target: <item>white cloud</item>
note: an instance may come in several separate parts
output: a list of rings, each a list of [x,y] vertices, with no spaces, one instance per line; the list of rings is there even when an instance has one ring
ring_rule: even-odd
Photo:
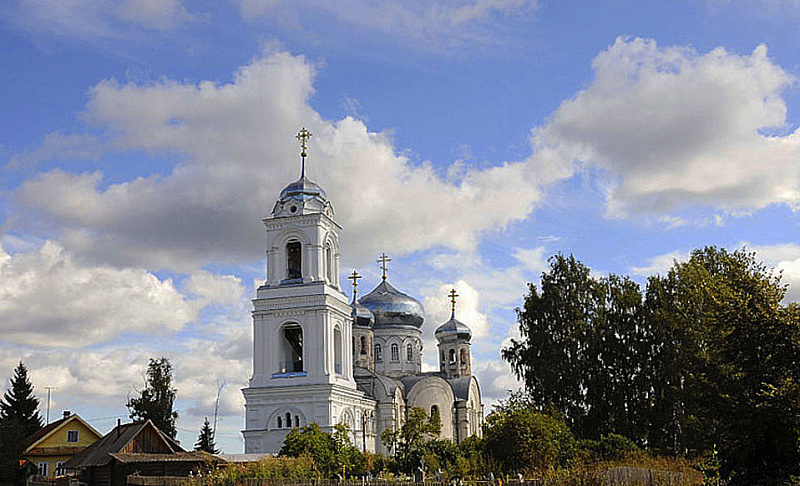
[[[46,135],[41,145],[37,149],[13,156],[6,167],[14,169],[18,168],[35,167],[40,161],[79,159],[95,161],[99,159],[104,151],[102,144],[93,136],[85,134],[77,134],[65,135],[57,131]]]
[[[427,0],[412,2],[397,2],[389,0],[341,0],[334,4],[321,0],[238,0],[243,18],[253,20],[262,17],[268,17],[296,29],[302,25],[303,13],[309,12],[356,29],[382,33],[402,42],[414,41],[427,48],[466,42],[485,44],[497,42],[496,37],[507,26],[495,18],[501,17],[506,24],[515,20],[529,19],[537,8],[537,0],[471,0],[465,1],[443,0]]]
[[[388,133],[370,133],[363,122],[349,117],[335,122],[324,121],[309,105],[315,68],[302,57],[276,51],[241,68],[229,84],[166,82],[146,84],[103,82],[92,88],[85,117],[92,126],[104,131],[115,150],[144,151],[168,156],[177,162],[171,175],[152,176],[106,185],[101,173],[69,174],[54,169],[22,184],[14,194],[20,207],[51,219],[65,247],[94,261],[192,271],[207,262],[249,262],[262,253],[263,233],[259,220],[268,215],[281,188],[298,176],[299,162],[293,134],[303,124],[314,133],[309,151],[308,175],[326,189],[343,227],[344,266],[359,266],[381,251],[405,253],[441,245],[460,250],[473,249],[481,234],[526,217],[542,196],[541,187],[569,174],[542,166],[532,169],[521,163],[509,163],[483,170],[467,169],[459,180],[444,179],[428,164],[414,165],[405,156],[397,154]],[[16,230],[26,222],[22,211],[7,225]]]
[[[187,302],[168,279],[162,280],[144,270],[128,268],[122,269],[104,266],[95,267],[82,264],[56,243],[48,241],[37,252],[9,254],[0,249],[0,327],[4,341],[33,345],[59,347],[72,347],[102,342],[122,333],[170,333],[178,330],[195,318],[198,308],[196,304]]]
[[[532,141],[535,151],[532,162],[593,164],[607,172],[607,212],[611,216],[669,213],[691,206],[706,206],[732,212],[756,210],[771,204],[786,204],[795,209],[800,207],[800,133],[795,131],[786,135],[770,134],[786,128],[786,105],[780,93],[796,80],[768,58],[766,46],[759,46],[749,55],[736,55],[719,47],[703,55],[687,47],[659,47],[654,40],[620,38],[592,62],[594,77],[589,86],[562,104],[546,124],[533,132]]]
[[[683,262],[689,259],[689,253],[681,250],[674,250],[674,251],[656,256],[648,259],[646,265],[638,267],[632,267],[631,271],[634,275],[645,276],[645,277],[657,274],[664,275],[671,269],[675,262]]]
[[[98,38],[120,38],[130,33],[131,29],[142,28],[153,30],[171,30],[192,19],[192,15],[187,11],[180,0],[15,0],[14,5],[4,6],[5,14],[14,25],[23,30],[39,34],[60,36],[83,39]]]
[[[783,302],[793,302],[800,303],[800,244],[794,243],[785,243],[787,244],[761,245],[750,246],[746,244],[742,244],[747,250],[756,252],[757,258],[781,273],[783,283],[790,285]]]

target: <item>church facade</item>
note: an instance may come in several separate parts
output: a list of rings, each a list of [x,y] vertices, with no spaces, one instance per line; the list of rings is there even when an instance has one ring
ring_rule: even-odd
[[[349,302],[339,285],[340,226],[335,220],[333,207],[323,189],[305,177],[306,140],[310,135],[304,128],[299,135],[303,168],[300,178],[282,190],[270,216],[263,220],[266,228],[267,278],[253,301],[253,375],[244,391],[245,411],[245,453],[277,453],[290,430],[315,422],[329,432],[340,422],[348,426],[354,445],[368,451],[389,453],[392,446],[381,443],[381,433],[387,429],[400,429],[411,406],[441,417],[441,437],[459,441],[482,432],[483,408],[479,383],[472,374],[471,329],[455,317],[455,292],[450,293],[454,309],[450,319],[436,329],[439,371],[422,373],[424,309],[417,300],[394,288],[386,277],[386,255],[381,257],[383,276],[376,288],[359,299],[356,293],[358,274],[353,271],[353,295]]]

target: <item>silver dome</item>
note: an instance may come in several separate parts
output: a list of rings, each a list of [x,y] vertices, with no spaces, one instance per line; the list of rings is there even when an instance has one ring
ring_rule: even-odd
[[[383,280],[374,290],[360,299],[359,303],[371,311],[375,317],[375,327],[388,326],[412,326],[418,328],[422,326],[424,319],[424,310],[422,304],[415,299],[399,291],[390,285],[387,281]]]
[[[290,198],[294,198],[304,200],[316,197],[323,201],[327,201],[327,196],[324,190],[317,184],[303,176],[298,180],[290,184],[283,189],[280,194],[279,201],[284,202]]]
[[[375,317],[371,311],[354,299],[351,305],[351,315],[354,325],[361,327],[371,328],[375,323]]]
[[[451,319],[441,325],[436,329],[434,335],[438,342],[451,341],[462,339],[469,342],[472,336],[471,329],[465,324],[455,318],[454,314],[451,314]]]

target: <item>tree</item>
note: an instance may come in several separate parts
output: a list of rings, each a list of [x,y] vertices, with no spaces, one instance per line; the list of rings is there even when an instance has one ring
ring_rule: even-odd
[[[18,461],[22,454],[21,442],[27,437],[37,431],[44,425],[38,409],[39,402],[34,393],[34,388],[29,379],[27,369],[21,360],[14,371],[10,381],[10,387],[4,394],[0,402],[0,482],[5,482],[23,481],[17,474]]]
[[[509,400],[497,404],[491,414],[487,416],[483,431],[483,446],[487,454],[493,458],[506,474],[514,472],[539,473],[549,469],[569,466],[577,456],[577,446],[575,438],[562,418],[538,411],[529,397],[513,393]]]
[[[151,358],[147,369],[144,388],[140,393],[139,397],[129,397],[126,405],[129,410],[131,420],[151,420],[155,426],[175,441],[177,435],[176,422],[179,414],[173,408],[177,390],[172,385],[172,367],[166,356],[156,360]]]
[[[363,474],[365,470],[365,461],[362,453],[350,443],[348,426],[338,423],[334,428],[334,434],[324,432],[317,423],[312,423],[307,426],[293,429],[285,438],[279,456],[297,457],[310,456],[318,475],[324,477],[331,477],[337,474],[344,476],[348,474]]]
[[[540,409],[551,406],[560,412],[576,435],[585,438],[596,438],[609,433],[623,434],[644,443],[646,433],[642,418],[649,405],[648,365],[651,353],[650,333],[642,313],[642,297],[638,286],[628,278],[612,275],[598,279],[592,277],[590,269],[571,256],[556,255],[549,260],[550,269],[542,275],[541,290],[531,283],[523,308],[517,310],[521,339],[512,341],[502,352],[502,357],[510,363],[515,374],[524,380],[532,405]]]
[[[220,451],[216,449],[214,436],[215,432],[211,427],[207,417],[205,417],[203,425],[200,430],[198,439],[195,445],[195,451],[203,451],[212,454],[218,454]]]
[[[408,410],[407,419],[399,430],[385,429],[380,438],[387,447],[395,448],[395,458],[399,470],[407,474],[412,474],[416,468],[420,466],[425,452],[424,444],[433,438],[438,437],[441,429],[441,422],[438,414],[430,419],[424,409],[417,407],[413,407]]]

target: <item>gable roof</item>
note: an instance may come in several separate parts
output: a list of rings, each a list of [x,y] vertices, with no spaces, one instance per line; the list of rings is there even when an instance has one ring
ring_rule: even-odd
[[[79,421],[97,436],[99,439],[102,435],[84,420],[76,414],[71,414],[70,416],[60,419],[45,426],[29,436],[22,441],[23,453],[26,453],[33,449],[45,440],[72,421]]]
[[[110,462],[113,458],[111,454],[120,452],[135,438],[146,429],[151,428],[156,432],[170,452],[184,452],[182,448],[174,441],[170,439],[149,420],[145,421],[118,425],[101,439],[74,456],[64,464],[64,468],[75,469],[104,465]]]

